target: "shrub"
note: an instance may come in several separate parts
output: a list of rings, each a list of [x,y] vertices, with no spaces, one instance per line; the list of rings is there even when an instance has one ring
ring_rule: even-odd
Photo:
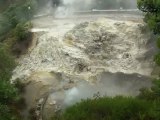
[[[8,106],[6,105],[1,105],[0,103],[0,120],[18,120],[12,113],[12,112]]]
[[[7,74],[8,77],[6,78],[10,78],[12,73],[13,68],[14,70],[15,64],[13,56],[12,58],[9,52],[5,49],[5,47],[0,44],[0,73],[1,81],[6,74]]]
[[[154,97],[155,95],[155,100],[156,100],[160,101],[160,79],[153,81],[153,85],[154,84],[151,89],[153,93]]]
[[[10,51],[12,54],[17,56],[17,57],[22,54],[26,52],[32,40],[32,34],[29,30],[32,26],[30,22],[25,22],[27,23],[21,23],[17,24],[17,26],[9,32],[7,37],[4,42],[4,43],[6,46],[9,51],[10,49]]]
[[[160,53],[158,53],[158,54],[154,56],[154,60],[157,65],[160,66]]]
[[[30,1],[30,0],[22,4],[11,4],[2,14],[1,16],[0,14],[0,36],[1,36],[8,33],[11,29],[15,28],[18,24],[23,23],[25,23],[29,21],[30,20],[37,9],[37,1],[35,0]]]
[[[159,118],[158,113],[155,109],[155,107],[154,103],[150,101],[142,100],[136,98],[126,97],[119,97],[111,98],[106,97],[97,99],[90,100],[92,99],[85,100],[70,107],[65,110],[60,117],[54,117],[58,120],[158,120]]]
[[[26,39],[29,33],[29,31],[28,31],[31,27],[31,23],[21,23],[17,24],[17,25],[14,30],[13,32],[13,36],[16,37],[16,38],[18,42],[22,41]]]
[[[8,100],[13,100],[16,96],[16,91],[14,87],[12,87],[14,86],[10,84],[10,79],[12,75],[12,70],[14,69],[15,65],[15,63],[13,57],[11,57],[9,53],[8,53],[6,49],[1,46],[0,47],[0,102],[6,102],[6,104]]]
[[[16,88],[15,88],[13,84],[10,83],[10,79],[12,74],[12,70],[14,69],[15,65],[14,60],[7,51],[4,47],[0,46],[0,120],[16,120],[12,111],[13,110],[14,112],[13,107],[14,103],[17,101],[19,96],[18,97],[18,92]]]
[[[141,99],[150,100],[154,100],[155,98],[155,97],[152,90],[147,88],[142,88],[141,90],[140,88],[140,93],[137,97]]]
[[[160,48],[160,37],[158,37],[157,40],[157,47]]]
[[[12,72],[16,64],[15,65],[14,58],[8,53],[15,51],[20,48],[14,49],[16,45],[20,46],[22,45],[27,46],[29,42],[26,42],[29,38],[31,35],[28,30],[31,27],[28,21],[31,19],[37,7],[36,4],[37,6],[36,0],[17,0],[7,1],[1,0],[0,2],[10,2],[2,9],[0,10],[4,11],[4,12],[0,14],[0,65],[0,120],[15,120],[19,117],[19,113],[18,109],[22,109],[22,103],[24,107],[24,99],[20,97],[19,91],[14,85],[10,83],[11,75],[12,77]],[[23,90],[22,85],[21,87],[19,84],[15,84],[20,87],[21,90]]]

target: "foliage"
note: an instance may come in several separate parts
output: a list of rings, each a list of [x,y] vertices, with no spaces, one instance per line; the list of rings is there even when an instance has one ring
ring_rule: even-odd
[[[28,30],[32,27],[30,22],[28,22],[32,17],[37,8],[37,1],[35,0],[30,0],[23,3],[24,4],[17,2],[15,4],[11,4],[0,16],[0,41],[3,42],[14,55],[19,56],[20,54],[25,52],[28,47],[31,40],[32,35]],[[22,0],[24,1],[26,0]]]
[[[82,100],[81,102],[74,105],[66,109],[64,112],[56,113],[55,114],[52,120],[100,120],[159,120],[160,116],[160,107],[159,109],[160,103],[160,79],[153,81],[153,85],[150,89],[146,88],[144,88],[140,90],[140,94],[136,97],[135,98],[129,97],[120,97],[122,96],[111,98],[106,97],[95,99]]]
[[[155,98],[155,97],[152,90],[147,88],[142,88],[141,90],[140,88],[140,93],[137,97],[141,99],[152,100],[156,99]]]
[[[145,20],[148,24],[151,29],[152,30],[153,30],[155,34],[159,34],[160,32],[160,6],[159,8],[160,4],[160,1],[158,0],[137,0],[138,8],[142,11],[146,13],[145,18]]]
[[[153,83],[153,85],[150,89],[144,88],[140,90],[140,94],[137,96],[138,98],[152,101],[160,101],[160,79],[156,80],[154,80]]]
[[[17,89],[13,87],[15,86],[11,85],[9,81],[1,80],[0,83],[0,89],[1,87],[0,94],[0,102],[3,104],[9,104],[13,102],[14,99],[15,101],[17,94]]]
[[[1,105],[0,103],[0,120],[18,120],[12,113],[10,109],[7,105]]]
[[[10,79],[12,74],[12,71],[15,66],[14,60],[3,46],[0,46],[0,120],[16,120],[14,114],[12,112],[12,108],[13,110],[12,106],[16,101],[17,99],[18,101],[18,92],[16,88],[10,83]]]
[[[11,72],[15,66],[15,65],[13,57],[11,57],[9,53],[7,52],[9,51],[6,51],[5,47],[1,45],[0,46],[0,76],[2,76],[2,73],[7,73],[10,77],[11,73]]]
[[[160,37],[158,37],[157,40],[157,46],[160,50]]]
[[[159,9],[160,3],[160,1],[158,0],[137,0],[138,6],[138,7],[141,11],[146,12],[157,14],[159,11],[160,13],[160,7]]]
[[[0,3],[4,3],[3,9],[0,5],[0,12],[2,12],[0,15],[0,120],[16,120],[20,117],[18,109],[23,109],[21,104],[25,105],[24,103],[24,99],[20,97],[20,92],[24,91],[23,86],[20,84],[11,84],[10,81],[14,67],[16,66],[14,59],[10,53],[11,52],[13,52],[16,45],[22,46],[22,44],[29,44],[27,43],[31,41],[26,41],[30,38],[30,34],[28,30],[31,26],[30,22],[28,22],[32,17],[37,8],[37,0],[11,0],[13,1],[7,0],[0,0]]]
[[[118,97],[112,98],[104,97],[104,98],[83,100],[83,101],[66,109],[64,113],[60,116],[59,120],[159,120],[158,115],[159,115],[158,111],[155,110],[155,104],[152,102],[151,102],[144,100],[136,99],[128,97]]]
[[[6,11],[4,11],[0,17],[1,18],[0,21],[0,36],[1,36],[8,33],[9,31],[17,26],[17,24],[22,23],[28,22],[28,19],[29,21],[32,17],[37,8],[37,1],[35,0],[30,1],[30,0],[26,2],[24,2],[26,3],[22,5],[16,4],[11,4]]]
[[[154,85],[152,88],[153,94],[156,96],[155,99],[160,101],[160,79],[157,79],[159,80],[155,80],[154,83],[153,81]]]
[[[153,32],[158,36],[157,39],[157,45],[160,49],[160,36],[159,38],[160,34],[160,0],[137,0],[138,8],[145,13],[145,19],[144,19],[145,21]],[[157,53],[159,54],[155,55],[154,59],[157,65],[160,66],[160,53]]]
[[[154,58],[155,63],[159,66],[160,66],[160,53],[159,53],[155,55]]]
[[[155,80],[153,81],[153,85],[150,89],[144,88],[140,90],[140,94],[136,97],[139,99],[150,101],[154,103],[155,105],[155,110],[158,112],[156,114],[157,118],[160,118],[160,107],[159,109],[160,103],[160,79]]]
[[[18,41],[22,41],[26,39],[29,33],[28,29],[32,28],[31,27],[31,24],[29,23],[19,23],[19,25],[18,23],[13,31],[14,38],[15,36]]]

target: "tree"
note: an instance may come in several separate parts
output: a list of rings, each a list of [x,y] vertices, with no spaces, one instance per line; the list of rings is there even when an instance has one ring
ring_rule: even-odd
[[[160,34],[160,0],[137,0],[138,8],[145,13],[145,23],[146,21],[151,29],[152,30],[153,30],[155,34]]]
[[[153,31],[153,33],[157,35],[157,46],[160,47],[159,42],[160,44],[159,40],[160,32],[160,0],[137,0],[138,8],[145,13],[145,16],[144,21],[148,24],[149,28]],[[160,66],[160,53],[158,53],[155,57],[154,59],[158,66]]]

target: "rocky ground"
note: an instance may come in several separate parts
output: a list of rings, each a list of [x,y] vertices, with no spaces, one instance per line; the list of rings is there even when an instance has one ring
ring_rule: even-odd
[[[27,83],[25,96],[28,109],[22,113],[26,115],[26,111],[32,108],[36,108],[36,114],[39,119],[47,119],[56,111],[74,103],[83,98],[92,97],[97,93],[103,96],[104,95],[113,96],[121,94],[122,95],[130,95],[134,96],[138,94],[138,90],[143,87],[149,87],[151,84],[151,75],[154,66],[152,58],[156,50],[153,42],[152,41],[153,36],[142,21],[141,15],[111,14],[109,15],[85,15],[59,19],[49,16],[33,19],[34,27],[31,31],[35,34],[32,45],[29,50],[28,54],[24,55],[18,60],[19,64],[14,71],[12,80],[19,78],[21,81]]]

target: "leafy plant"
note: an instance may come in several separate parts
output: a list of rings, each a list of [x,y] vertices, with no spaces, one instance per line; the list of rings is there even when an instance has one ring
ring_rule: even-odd
[[[119,97],[110,98],[106,97],[97,99],[92,99],[84,100],[81,102],[66,109],[59,118],[56,119],[58,120],[158,120],[157,116],[158,112],[155,110],[155,106],[153,102],[144,100],[142,100],[135,98],[127,97],[123,97],[119,96]]]
[[[10,83],[10,79],[12,74],[12,70],[14,69],[15,65],[14,60],[3,46],[0,46],[0,119],[3,120],[16,120],[12,111],[12,106],[18,99],[18,91],[14,86],[14,85]]]

